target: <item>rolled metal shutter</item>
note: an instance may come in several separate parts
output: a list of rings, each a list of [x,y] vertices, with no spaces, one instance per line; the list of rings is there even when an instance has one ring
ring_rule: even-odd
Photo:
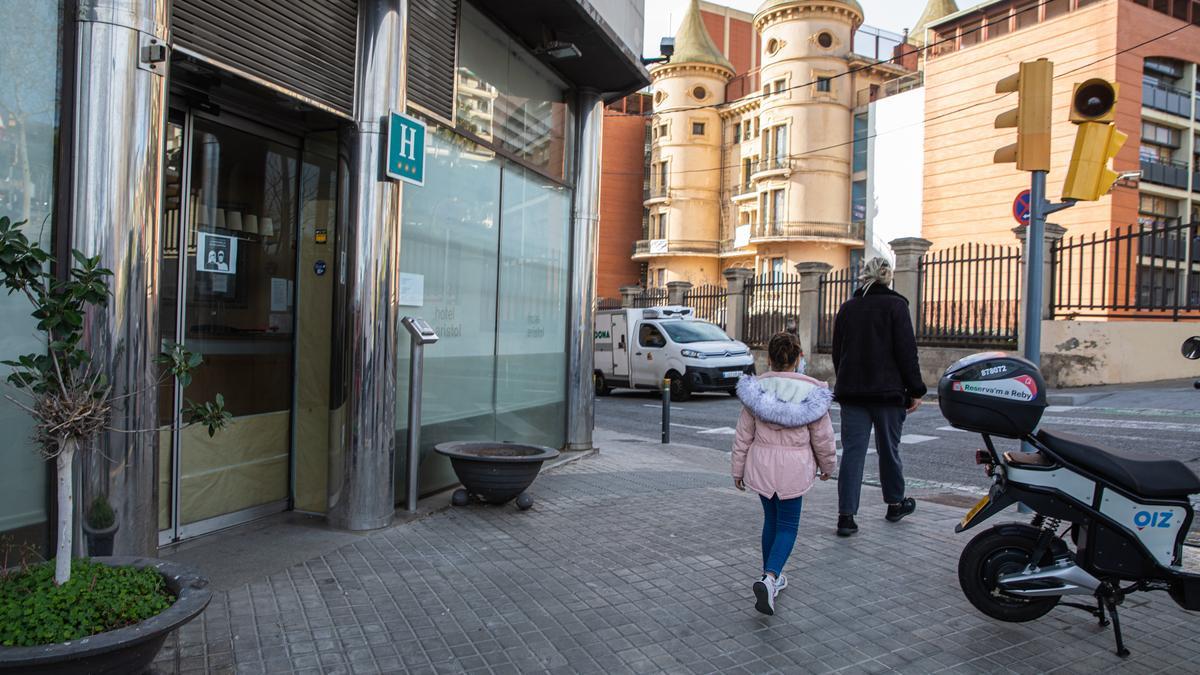
[[[407,71],[407,102],[449,124],[454,124],[458,28],[461,0],[409,0],[409,13]]]
[[[357,23],[357,0],[173,0],[172,27],[175,45],[267,81],[347,115],[353,112]]]

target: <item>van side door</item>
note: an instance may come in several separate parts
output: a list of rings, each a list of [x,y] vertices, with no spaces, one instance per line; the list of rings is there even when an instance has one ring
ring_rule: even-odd
[[[633,370],[632,385],[658,387],[665,372],[667,357],[667,340],[660,327],[653,323],[645,322],[636,323],[637,330],[636,343],[631,361]]]
[[[612,372],[614,377],[620,379],[628,379],[630,375],[630,356],[627,318],[624,312],[612,314],[611,338],[612,344]]]

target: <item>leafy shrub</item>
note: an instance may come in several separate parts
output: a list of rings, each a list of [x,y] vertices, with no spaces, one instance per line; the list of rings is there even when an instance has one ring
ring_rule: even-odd
[[[89,526],[94,530],[104,530],[112,526],[115,521],[115,515],[110,505],[105,497],[98,495],[93,502],[89,510],[87,521]]]
[[[82,559],[73,560],[70,580],[61,586],[54,585],[54,563],[41,564],[0,578],[0,646],[36,646],[70,641],[131,625],[159,614],[171,606],[175,598],[167,591],[163,577],[154,568],[110,567]]]

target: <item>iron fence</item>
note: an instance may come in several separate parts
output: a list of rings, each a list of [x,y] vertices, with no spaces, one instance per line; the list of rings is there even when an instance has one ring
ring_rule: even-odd
[[[837,313],[843,303],[849,299],[857,288],[858,267],[834,271],[823,275],[819,281],[818,301],[818,326],[817,351],[827,353],[831,351],[833,342],[833,331]]]
[[[608,298],[598,298],[596,306],[598,310],[613,310],[622,308],[622,303],[620,299]]]
[[[701,285],[690,290],[686,294],[684,304],[693,309],[695,317],[710,322],[719,326],[723,329],[727,327],[727,288],[717,285]]]
[[[668,292],[666,288],[647,288],[635,297],[632,306],[635,308],[648,308],[661,306],[667,304],[668,298]]]
[[[1057,242],[1052,249],[1051,313],[1054,318],[1097,317],[1110,318],[1175,320],[1200,318],[1200,227],[1197,223],[1151,222],[1117,228],[1113,231],[1080,235]]]
[[[780,331],[798,326],[801,301],[801,287],[799,275],[776,273],[768,273],[757,276],[745,286],[745,308],[742,341],[752,347],[765,347],[771,336]]]
[[[1020,305],[1022,260],[1019,248],[996,245],[964,244],[956,247],[926,254],[919,264],[919,297],[909,301],[917,303],[917,323],[915,327],[918,344],[923,346],[1013,349],[1017,346]]]

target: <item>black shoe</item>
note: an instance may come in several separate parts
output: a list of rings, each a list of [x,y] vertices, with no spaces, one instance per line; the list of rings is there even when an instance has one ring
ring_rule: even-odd
[[[857,533],[858,527],[855,522],[853,515],[840,514],[838,520],[837,531],[837,535],[841,537],[847,537]]]
[[[914,498],[905,498],[898,504],[889,504],[885,519],[890,522],[897,522],[906,516],[914,512],[916,508],[916,504]]]

